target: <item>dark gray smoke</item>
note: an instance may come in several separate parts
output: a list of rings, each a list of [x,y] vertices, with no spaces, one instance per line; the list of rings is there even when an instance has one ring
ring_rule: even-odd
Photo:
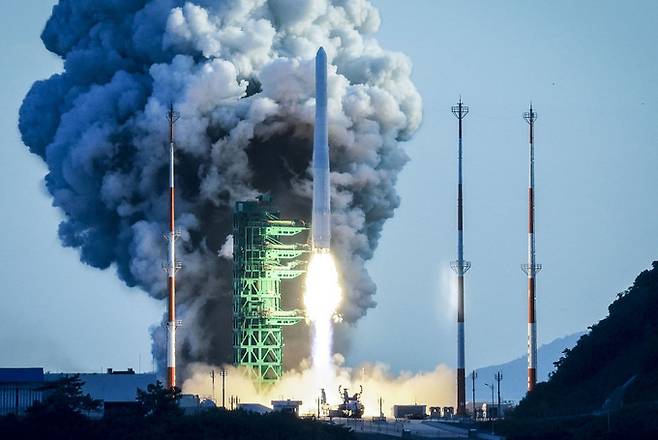
[[[22,104],[19,126],[25,145],[47,163],[46,187],[65,216],[58,232],[64,246],[79,248],[82,262],[102,270],[114,265],[120,278],[129,286],[138,286],[157,299],[166,297],[165,276],[161,269],[166,244],[161,237],[167,226],[167,193],[166,106],[172,100],[182,116],[177,125],[177,223],[184,233],[177,252],[184,265],[179,274],[178,304],[184,326],[180,331],[182,362],[198,361],[215,364],[230,360],[231,260],[216,256],[230,235],[232,203],[269,191],[285,217],[310,218],[310,163],[314,106],[313,55],[323,45],[329,57],[329,107],[332,178],[333,244],[345,286],[341,311],[347,323],[353,323],[374,306],[375,287],[363,264],[373,256],[383,224],[400,202],[395,189],[396,177],[408,158],[398,142],[409,139],[421,122],[421,100],[410,79],[411,65],[405,55],[384,51],[373,37],[380,24],[378,12],[367,0],[201,0],[59,0],[41,36],[46,48],[64,59],[64,72],[34,84]],[[154,328],[154,351],[158,355],[163,332]]]

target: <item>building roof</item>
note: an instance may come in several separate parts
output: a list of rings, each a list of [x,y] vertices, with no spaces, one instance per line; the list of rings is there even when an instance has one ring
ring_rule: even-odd
[[[263,414],[270,413],[272,409],[264,405],[257,403],[240,403],[237,405],[238,409],[259,414]]]
[[[81,373],[79,378],[84,382],[82,392],[88,393],[95,399],[99,399],[108,402],[127,402],[136,400],[137,389],[146,390],[148,385],[156,382],[156,377],[155,373],[127,374]],[[66,376],[71,376],[71,373],[47,373],[44,378],[48,381],[54,381]]]
[[[25,383],[44,382],[44,375],[43,368],[0,368],[0,383]]]
[[[271,404],[275,406],[280,405],[294,406],[298,406],[302,405],[302,401],[300,400],[292,400],[288,399],[286,400],[273,400],[272,399]]]

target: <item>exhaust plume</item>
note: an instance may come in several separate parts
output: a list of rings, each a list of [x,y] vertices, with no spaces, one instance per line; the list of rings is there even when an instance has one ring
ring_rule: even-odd
[[[339,355],[334,355],[334,375],[326,378],[325,387],[328,403],[333,407],[342,402],[338,393],[338,385],[349,389],[351,395],[363,386],[362,402],[365,407],[365,417],[380,416],[378,398],[383,398],[382,412],[388,417],[393,416],[393,404],[424,404],[428,406],[453,406],[455,371],[441,364],[436,366],[434,370],[421,372],[414,374],[403,372],[394,376],[384,364],[365,364],[355,368],[345,367],[343,358]],[[224,367],[227,372],[226,385],[226,405],[229,405],[229,396],[238,396],[241,403],[258,403],[271,407],[271,400],[289,399],[302,401],[301,413],[315,414],[317,410],[317,400],[320,395],[312,369],[302,363],[300,370],[289,370],[273,388],[259,390],[244,370],[230,366]],[[198,395],[202,398],[214,398],[221,406],[221,386],[216,388],[213,397],[210,376],[211,369],[219,372],[221,368],[199,363],[190,365],[190,376],[183,385],[183,392]]]
[[[103,270],[112,267],[128,286],[137,286],[159,300],[166,297],[166,277],[161,268],[166,246],[162,238],[167,222],[167,107],[172,101],[182,116],[176,125],[177,165],[177,226],[183,230],[177,251],[184,268],[178,273],[177,309],[184,324],[179,333],[178,357],[181,367],[196,362],[219,364],[231,361],[231,262],[228,244],[234,203],[269,191],[285,217],[310,219],[311,195],[310,168],[314,105],[313,56],[320,45],[327,50],[329,129],[331,147],[332,245],[344,289],[340,311],[346,323],[354,323],[374,306],[375,287],[364,266],[375,250],[383,224],[400,204],[395,185],[398,173],[409,158],[399,142],[409,139],[421,123],[421,99],[410,79],[411,63],[404,55],[383,50],[374,38],[381,22],[377,11],[367,0],[225,0],[105,0],[59,0],[41,36],[46,48],[64,60],[64,71],[34,84],[21,106],[19,126],[25,145],[48,165],[45,186],[64,216],[58,232],[63,245],[78,248],[83,263]],[[163,328],[152,328],[155,358],[163,365]],[[301,288],[290,300],[301,305]],[[288,358],[298,360],[309,353],[301,351]]]

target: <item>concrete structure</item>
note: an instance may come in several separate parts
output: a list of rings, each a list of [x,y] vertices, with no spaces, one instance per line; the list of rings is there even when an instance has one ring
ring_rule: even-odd
[[[492,417],[495,418],[502,418],[512,409],[516,406],[515,402],[509,401],[502,401],[500,406],[496,403],[493,404],[489,401],[475,401],[475,418],[472,413],[473,402],[468,402],[467,409],[471,417],[477,420],[486,420]]]
[[[393,405],[393,414],[395,419],[422,419],[427,418],[426,405],[420,405],[415,404],[411,405]]]
[[[274,412],[279,412],[292,414],[299,417],[299,409],[302,404],[302,401],[294,400],[286,399],[288,400],[275,400],[271,401],[272,406]]]
[[[452,419],[455,415],[454,411],[454,407],[449,407],[431,406],[429,409],[429,418],[434,419]]]
[[[218,407],[216,405],[212,400],[208,399],[201,399],[199,395],[189,394],[181,394],[181,398],[178,402],[178,406],[183,410],[184,414],[188,415],[197,414],[203,411],[207,411]]]
[[[181,398],[178,402],[178,406],[182,409],[184,414],[189,415],[198,414],[199,412],[208,410],[215,407],[214,402],[207,400],[201,400],[199,395],[189,394],[181,394]],[[208,402],[212,403],[211,406]]]
[[[458,291],[457,332],[458,336],[457,383],[457,416],[463,417],[465,413],[466,390],[465,373],[465,341],[464,298],[464,275],[469,269],[472,264],[464,259],[463,232],[464,228],[463,219],[463,186],[462,163],[463,156],[462,139],[462,121],[469,112],[469,108],[463,105],[461,98],[457,105],[451,108],[452,112],[458,119],[458,180],[457,203],[457,260],[450,263],[451,267],[456,273],[458,277],[458,281],[457,285]]]
[[[236,406],[238,410],[242,410],[248,412],[259,414],[266,414],[272,412],[272,408],[266,406],[258,403],[240,403]]]

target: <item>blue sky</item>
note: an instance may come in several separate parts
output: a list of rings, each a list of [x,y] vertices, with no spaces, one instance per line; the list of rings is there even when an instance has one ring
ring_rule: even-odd
[[[544,269],[538,278],[538,330],[540,343],[581,330],[604,316],[609,302],[658,256],[658,202],[658,59],[654,42],[658,41],[658,2],[636,1],[628,4],[612,1],[457,2],[377,0],[383,21],[379,39],[383,47],[404,52],[414,61],[414,80],[424,100],[424,123],[414,140],[406,144],[411,160],[399,178],[402,204],[394,218],[386,224],[377,254],[369,266],[378,288],[377,305],[356,327],[348,362],[384,361],[396,369],[428,369],[439,363],[455,364],[456,338],[448,262],[455,258],[456,121],[449,110],[460,94],[472,110],[465,121],[465,224],[466,256],[474,264],[466,279],[467,369],[505,361],[526,351],[526,282],[518,266],[524,262],[526,247],[527,126],[520,116],[532,98],[539,115],[536,138],[537,180],[537,252]],[[122,285],[111,270],[102,272],[82,266],[75,250],[60,248],[56,232],[60,217],[43,190],[44,165],[21,144],[16,125],[18,107],[33,80],[44,78],[62,67],[42,46],[38,36],[54,2],[47,0],[8,1],[0,25],[5,48],[0,96],[4,112],[0,152],[4,170],[0,175],[3,236],[1,276],[5,283],[0,318],[0,366],[43,366],[52,370],[96,371],[108,367],[150,367],[149,326],[158,324],[164,305]]]
[[[62,248],[57,237],[57,227],[62,215],[52,206],[43,186],[46,168],[39,158],[30,154],[21,142],[17,127],[18,109],[33,80],[45,78],[61,69],[60,61],[44,49],[39,37],[54,2],[48,0],[8,1],[0,20],[0,31],[4,40],[4,55],[0,76],[1,81],[0,96],[4,112],[0,125],[4,135],[0,141],[1,160],[5,170],[0,176],[0,183],[4,189],[0,202],[5,243],[0,249],[3,263],[0,273],[5,282],[0,310],[0,366],[42,366],[53,371],[98,371],[106,367],[151,369],[150,340],[147,327],[159,323],[161,305],[137,290],[125,288],[112,271],[100,272],[79,263],[77,251]]]

